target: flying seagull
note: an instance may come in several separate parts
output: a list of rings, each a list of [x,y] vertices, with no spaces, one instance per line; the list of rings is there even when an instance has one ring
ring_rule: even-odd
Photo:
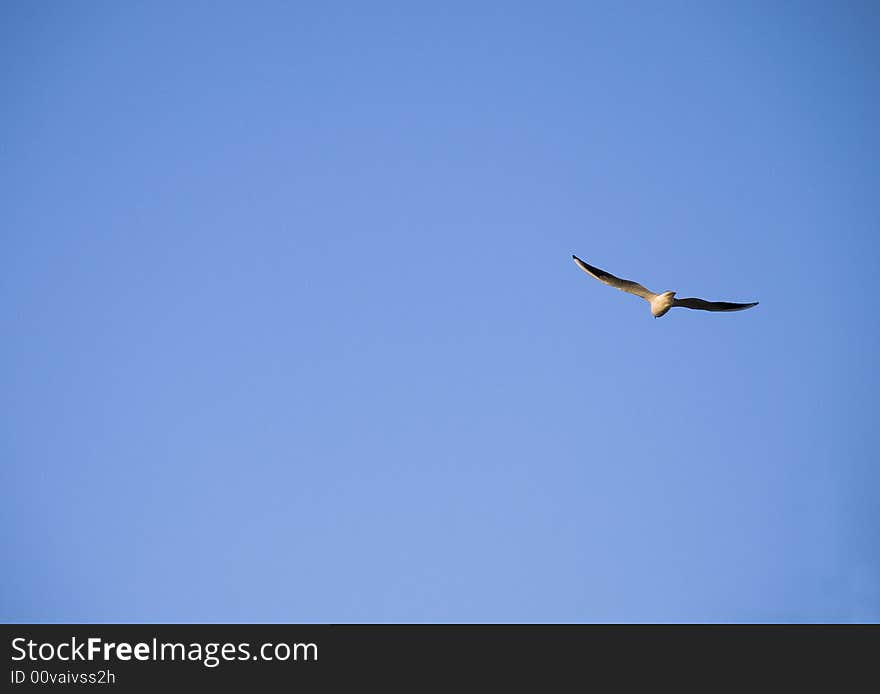
[[[668,291],[658,294],[650,291],[640,284],[629,280],[621,279],[609,273],[590,265],[573,255],[573,260],[582,270],[596,279],[610,286],[643,298],[649,302],[651,312],[656,319],[663,316],[673,307],[683,307],[691,309],[720,312],[724,312],[744,310],[756,306],[759,302],[746,303],[712,302],[697,298],[675,298],[676,291]]]

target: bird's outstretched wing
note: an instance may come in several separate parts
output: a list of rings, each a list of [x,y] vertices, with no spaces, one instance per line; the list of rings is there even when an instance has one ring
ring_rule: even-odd
[[[720,312],[724,312],[744,310],[758,305],[759,302],[745,303],[717,302],[706,301],[698,298],[675,298],[673,304],[674,307],[683,307],[691,309]]]
[[[619,278],[600,269],[586,263],[574,255],[572,257],[575,263],[584,271],[596,279],[610,286],[635,295],[640,297],[650,302],[657,295],[636,282]]]

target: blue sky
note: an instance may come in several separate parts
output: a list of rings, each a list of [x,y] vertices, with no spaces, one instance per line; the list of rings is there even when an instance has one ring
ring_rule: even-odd
[[[880,13],[872,3],[411,3],[5,2],[0,10],[0,321],[1,618],[6,621],[287,622],[860,622],[880,620],[877,313],[869,297],[877,275],[880,172]],[[716,314],[677,309],[655,321],[644,302],[596,283],[571,264],[571,253],[616,274],[688,296],[762,303],[746,313]]]

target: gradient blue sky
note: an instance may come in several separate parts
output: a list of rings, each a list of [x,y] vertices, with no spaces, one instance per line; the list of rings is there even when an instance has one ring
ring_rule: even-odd
[[[0,8],[0,263],[1,618],[6,621],[504,622],[873,621],[880,619],[878,309],[874,303],[880,223],[880,11],[874,3],[667,3],[4,2]],[[654,290],[762,304],[748,313],[714,314],[677,309],[654,321],[645,303],[593,281],[571,263],[572,254]]]

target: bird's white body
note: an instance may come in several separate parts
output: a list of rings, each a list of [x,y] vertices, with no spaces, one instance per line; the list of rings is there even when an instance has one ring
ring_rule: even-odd
[[[656,319],[666,314],[674,304],[676,291],[668,291],[655,296],[650,301],[650,309],[652,314]]]

